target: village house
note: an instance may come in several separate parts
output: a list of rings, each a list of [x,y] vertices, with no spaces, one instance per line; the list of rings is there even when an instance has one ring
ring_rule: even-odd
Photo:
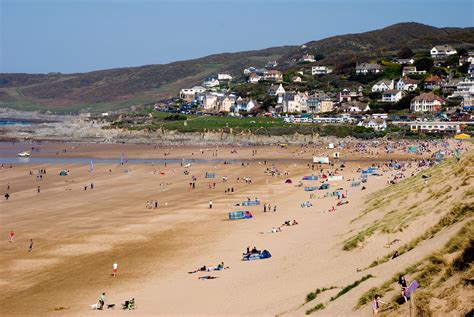
[[[220,74],[218,74],[218,78],[217,78],[218,80],[227,81],[231,81],[233,78],[230,74],[224,73]]]
[[[276,85],[278,84],[274,84],[272,85],[271,85],[268,91],[268,95],[271,96],[283,96],[285,93],[285,91],[282,84]]]
[[[218,95],[216,94],[206,93],[208,94],[205,94],[203,99],[202,102],[202,109],[207,112],[209,112],[217,110],[218,102]]]
[[[307,110],[307,104],[308,96],[306,92],[303,93],[301,92],[294,93],[292,92],[290,93],[286,93],[284,97],[283,98],[283,112],[295,113],[299,113],[306,112]]]
[[[329,112],[333,111],[334,105],[333,101],[327,98],[323,99],[321,97],[317,96],[312,96],[308,98],[307,103],[307,112],[310,113],[320,113]]]
[[[430,53],[432,58],[438,58],[457,54],[457,52],[454,48],[449,45],[445,44],[446,45],[441,45],[435,46],[431,49]]]
[[[270,71],[265,71],[264,74],[263,79],[269,81],[273,81],[280,82],[283,80],[283,76],[281,72],[277,70],[268,70]]]
[[[302,80],[300,76],[293,76],[292,78],[291,76],[291,81],[294,82],[302,82]]]
[[[348,102],[358,100],[363,97],[362,88],[363,87],[358,87],[360,88],[356,91],[350,90],[346,88],[337,94],[337,98],[338,102]]]
[[[443,82],[443,80],[439,77],[435,75],[431,75],[431,76],[424,80],[423,88],[429,90],[440,89],[441,86]]]
[[[311,70],[311,74],[314,75],[323,75],[328,74],[333,72],[334,71],[330,68],[326,66],[312,66]]]
[[[444,100],[440,97],[431,92],[427,93],[424,93],[420,95],[415,97],[411,102],[410,107],[410,111],[413,112],[435,112],[440,110],[441,106],[444,102]]]
[[[254,84],[255,84],[259,82],[263,77],[259,75],[255,74],[257,73],[252,73],[249,75],[248,82]]]
[[[467,62],[471,64],[472,65],[474,65],[474,51],[469,51],[468,53]]]
[[[268,61],[265,65],[266,68],[274,68],[278,66],[278,64],[276,60],[272,60],[274,61]]]
[[[394,80],[388,81],[390,80],[381,80],[372,86],[371,91],[374,92],[383,92],[390,89],[394,89]]]
[[[193,86],[195,87],[182,89],[181,88],[179,97],[185,102],[190,102],[195,99],[195,96],[200,93],[204,93],[206,90],[204,87],[200,86]]]
[[[219,80],[213,77],[208,77],[210,78],[206,78],[203,83],[203,86],[207,88],[210,88],[215,87],[220,85]]]
[[[376,74],[383,72],[383,67],[377,64],[367,63],[362,63],[357,65],[355,69],[355,73],[359,75]]]
[[[412,58],[403,59],[401,58],[395,58],[393,61],[396,63],[403,65],[410,65],[414,63],[414,59]]]
[[[302,56],[299,60],[299,62],[315,62],[315,58],[314,55],[306,54]]]
[[[416,66],[404,66],[402,70],[402,77],[404,77],[408,75],[422,75],[426,74],[426,71],[417,71],[417,70]]]
[[[232,108],[234,107],[236,98],[235,95],[227,95],[229,96],[225,96],[219,99],[218,106],[218,111],[221,112],[231,112]]]
[[[396,87],[397,90],[412,91],[416,90],[418,86],[418,82],[415,80],[411,79],[407,77],[403,77],[397,82]]]
[[[249,112],[257,106],[257,103],[251,99],[238,97],[232,110],[235,112]]]
[[[382,93],[382,97],[381,102],[398,102],[403,96],[403,92],[400,90],[393,89],[391,90],[387,90]]]
[[[469,96],[471,91],[474,89],[474,74],[473,76],[464,78],[463,80],[459,81],[456,87],[456,89],[453,93],[449,98],[464,98]]]
[[[375,130],[376,131],[384,131],[387,127],[386,121],[384,119],[374,118],[368,118],[361,121],[356,125],[358,126],[362,126],[366,128],[371,128]]]
[[[337,110],[348,113],[358,113],[370,111],[370,106],[366,103],[354,101],[353,102],[341,103]]]

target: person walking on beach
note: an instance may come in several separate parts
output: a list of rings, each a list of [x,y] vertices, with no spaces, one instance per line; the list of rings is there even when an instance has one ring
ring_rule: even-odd
[[[264,212],[268,211],[267,210],[267,206],[265,202],[264,207]]]
[[[213,205],[213,203],[211,199],[209,202],[209,209],[212,209]]]
[[[40,191],[40,186],[38,186],[37,188],[37,192],[39,195]]]
[[[103,308],[105,304],[105,292],[103,292],[100,296],[98,302],[99,300],[99,308],[97,309],[102,310],[103,310]]]
[[[7,192],[4,196],[6,200],[8,200],[10,196]]]
[[[277,206],[275,204],[273,211],[274,212],[278,211],[277,210]]]
[[[9,236],[10,237],[9,242],[13,242],[13,241],[15,237],[15,232],[12,230],[11,229]]]
[[[32,252],[33,246],[33,239],[30,239],[30,242],[28,252]]]
[[[114,278],[117,274],[118,270],[118,263],[114,262],[113,265],[113,271],[112,275]]]

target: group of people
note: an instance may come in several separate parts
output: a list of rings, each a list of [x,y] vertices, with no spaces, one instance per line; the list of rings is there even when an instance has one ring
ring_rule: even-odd
[[[146,203],[146,209],[154,209],[158,208],[158,204],[159,205],[157,200],[148,200]]]
[[[263,211],[264,213],[268,211],[269,212],[271,212],[272,211],[272,207],[271,204],[267,204],[266,202],[263,207]],[[273,212],[277,212],[277,206],[275,205],[274,204],[273,208]],[[257,197],[255,200],[257,201]]]

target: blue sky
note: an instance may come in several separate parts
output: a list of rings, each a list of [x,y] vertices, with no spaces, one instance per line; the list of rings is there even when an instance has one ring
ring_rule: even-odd
[[[387,26],[395,23],[413,21],[440,27],[445,26],[469,27],[474,25],[474,0],[313,0],[103,0],[0,0],[0,72],[21,72],[36,73],[59,72],[69,73],[111,68],[163,63],[194,58],[216,53],[259,49],[275,46],[300,44],[334,35],[367,31]]]

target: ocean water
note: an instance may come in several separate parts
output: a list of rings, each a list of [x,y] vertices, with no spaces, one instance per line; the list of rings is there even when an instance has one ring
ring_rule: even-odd
[[[16,125],[27,126],[32,124],[33,123],[26,120],[22,120],[6,119],[1,119],[0,117],[0,126],[12,126]]]

